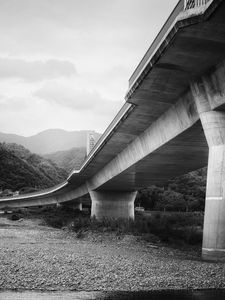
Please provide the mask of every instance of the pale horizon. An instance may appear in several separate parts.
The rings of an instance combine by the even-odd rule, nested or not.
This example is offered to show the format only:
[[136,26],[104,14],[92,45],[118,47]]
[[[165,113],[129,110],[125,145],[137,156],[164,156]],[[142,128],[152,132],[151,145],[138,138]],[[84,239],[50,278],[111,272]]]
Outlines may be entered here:
[[41,131],[35,132],[34,133],[30,135],[18,134],[10,132],[6,132],[0,131],[0,133],[8,135],[12,134],[13,135],[17,135],[22,137],[26,137],[28,138],[39,134],[45,132],[53,130],[55,131],[56,130],[68,132],[84,132],[82,131],[87,132],[85,131],[91,132],[95,132],[99,134],[103,134],[103,132],[99,132],[95,130],[89,129],[81,129],[75,130],[77,129],[72,130],[68,130],[63,128],[48,128]]

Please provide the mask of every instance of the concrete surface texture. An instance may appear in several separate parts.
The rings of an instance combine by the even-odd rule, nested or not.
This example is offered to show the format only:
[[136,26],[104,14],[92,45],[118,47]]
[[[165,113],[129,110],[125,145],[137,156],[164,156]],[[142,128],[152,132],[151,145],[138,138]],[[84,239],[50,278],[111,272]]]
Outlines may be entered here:
[[137,192],[121,192],[109,191],[105,192],[99,191],[92,191],[90,192],[92,204],[91,212],[91,216],[100,219],[104,217],[113,218],[119,218],[134,219],[134,203],[136,196]]
[[[209,173],[207,187],[207,198],[204,237],[204,249],[225,252],[225,245],[221,236],[224,228],[222,215],[224,210],[223,205],[223,195],[224,161],[223,163],[225,92],[224,78],[225,72],[225,1],[219,0],[212,0],[203,5],[187,10],[183,10],[185,3],[181,0],[178,4],[156,39],[133,74],[129,89],[126,95],[126,102],[89,155],[79,171],[72,172],[62,188],[44,193],[0,200],[0,208],[6,206],[21,206],[42,205],[62,202],[69,203],[91,192],[93,203],[93,210],[99,218],[110,215],[116,216],[121,209],[117,208],[126,197],[120,197],[115,201],[115,194],[134,192],[138,189],[153,184],[162,183],[173,177],[181,175],[207,165],[209,149]],[[127,215],[127,205],[123,205],[123,216]],[[216,242],[205,242],[213,240],[216,233]],[[208,216],[213,208],[213,216]]]

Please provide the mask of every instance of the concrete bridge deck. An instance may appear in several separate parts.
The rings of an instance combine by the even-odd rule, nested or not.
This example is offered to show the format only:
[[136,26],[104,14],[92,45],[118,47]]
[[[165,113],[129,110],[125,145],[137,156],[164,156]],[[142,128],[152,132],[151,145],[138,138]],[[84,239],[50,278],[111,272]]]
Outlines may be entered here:
[[[215,152],[220,162],[211,164],[210,160],[215,160],[214,155],[210,154],[209,162],[210,166],[207,189],[211,195],[206,197],[217,199],[216,217],[206,223],[205,228],[213,223],[205,236],[207,255],[217,248],[224,250],[216,253],[216,257],[225,256],[225,236],[218,247],[210,244],[212,240],[209,236],[213,233],[219,241],[224,229],[217,231],[218,227],[225,227],[225,219],[220,214],[221,225],[218,224],[218,202],[223,211],[223,204],[217,200],[223,198],[223,183],[225,179],[225,169],[223,159],[223,148],[225,141],[225,86],[224,82],[225,68],[225,0],[203,0],[201,5],[186,10],[182,0],[178,4],[154,42],[131,77],[125,103],[87,158],[79,171],[72,171],[66,182],[47,191],[10,198],[0,200],[0,207],[8,206],[13,207],[39,205],[75,201],[89,192],[92,200],[92,214],[99,218],[103,216],[118,217],[134,217],[134,211],[133,204],[137,189],[153,184],[162,183],[173,177],[186,173],[206,165],[208,160],[208,152]],[[215,175],[219,178],[211,180]]]

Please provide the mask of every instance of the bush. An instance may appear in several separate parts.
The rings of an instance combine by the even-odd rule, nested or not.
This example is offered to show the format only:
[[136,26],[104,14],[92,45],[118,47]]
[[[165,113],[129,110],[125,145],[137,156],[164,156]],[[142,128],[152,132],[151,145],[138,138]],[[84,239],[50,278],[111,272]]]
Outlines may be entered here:
[[[77,222],[77,224],[75,224],[76,229],[78,230],[83,227],[84,223],[80,224],[82,221],[83,223],[83,218],[81,218],[82,214],[83,213],[78,210],[73,210],[72,208],[64,206],[58,207],[48,206],[50,207],[44,207],[35,212],[37,214],[42,217],[47,225],[58,228],[63,228],[61,227],[67,226],[73,221]],[[77,221],[80,217],[81,220]]]
[[186,243],[190,244],[191,245],[199,244],[202,243],[202,233],[198,228],[192,227],[190,229],[186,231],[185,238]]
[[78,216],[80,217],[76,217],[73,222],[71,226],[72,226],[72,228],[75,232],[79,232],[79,231],[84,229],[89,228],[91,221],[89,217],[84,217]]
[[53,217],[44,218],[46,222],[49,226],[51,226],[55,228],[62,228],[64,224],[62,218],[58,216],[51,216]]
[[67,207],[65,208],[61,207],[57,208],[53,207],[39,209],[39,213],[44,219],[47,224],[53,227],[60,228],[66,226],[77,233],[77,238],[84,238],[84,231],[114,232],[118,235],[131,234],[141,236],[146,240],[153,241],[155,235],[155,240],[160,240],[163,242],[183,242],[192,245],[201,243],[202,238],[203,214],[201,213],[193,213],[151,212],[151,214],[146,214],[137,215],[135,220],[113,219],[105,218],[101,220],[97,220],[79,211],[75,211]]
[[81,239],[85,237],[84,231],[80,230],[76,233],[78,234],[75,236],[79,239]]
[[9,218],[10,220],[15,221],[19,220],[20,219],[20,215],[15,213],[13,213]]

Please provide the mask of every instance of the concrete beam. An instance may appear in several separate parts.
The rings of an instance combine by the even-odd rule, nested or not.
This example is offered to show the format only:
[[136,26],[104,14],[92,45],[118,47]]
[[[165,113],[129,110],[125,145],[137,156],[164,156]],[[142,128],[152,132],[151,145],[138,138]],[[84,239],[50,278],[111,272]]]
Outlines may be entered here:
[[225,73],[225,60],[216,66],[203,76],[199,78],[196,82],[193,82],[191,86],[192,90],[192,94],[193,94],[196,102],[198,113],[201,114],[201,113],[213,110],[223,110],[225,103],[225,79],[224,81]]
[[58,191],[54,192],[49,191],[45,194],[44,195],[42,191],[40,196],[39,197],[37,192],[36,195],[29,194],[16,197],[10,197],[6,199],[0,199],[0,209],[7,207],[13,208],[28,207],[36,206],[49,205],[67,202],[77,199],[82,196],[88,194],[88,190],[85,184],[78,188],[74,189],[71,187],[67,186]]
[[167,143],[172,139],[180,134],[189,128],[197,122],[199,118],[195,104],[191,95],[188,92],[184,97],[180,98],[178,102],[175,104],[156,120],[153,124],[131,143],[114,159],[110,162],[89,180],[87,181],[88,189],[91,190],[95,190],[133,165],[134,165],[159,148]]

